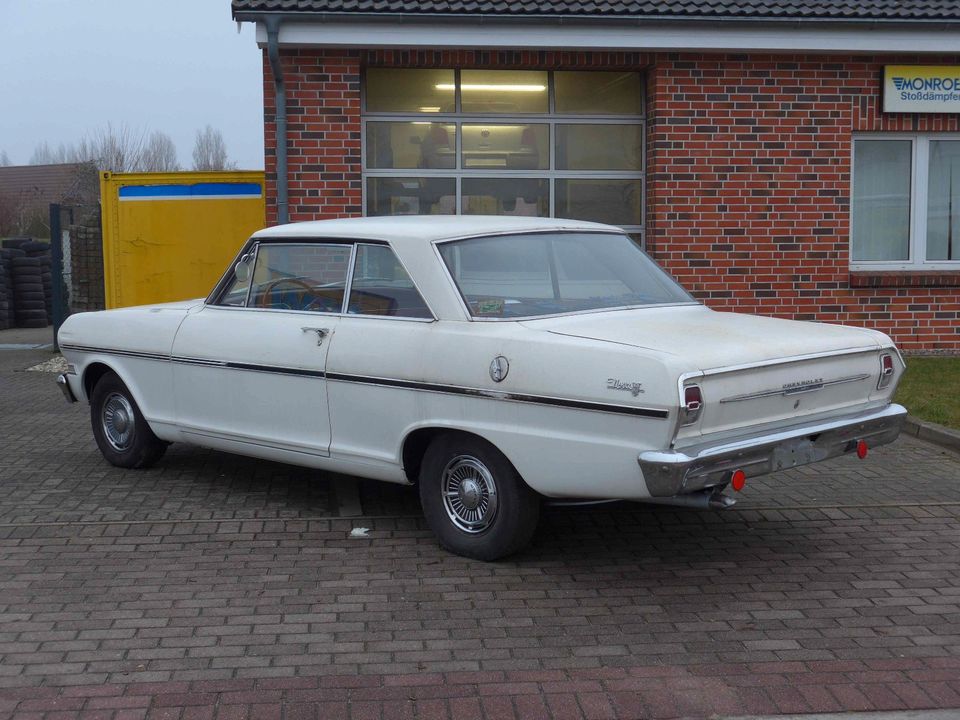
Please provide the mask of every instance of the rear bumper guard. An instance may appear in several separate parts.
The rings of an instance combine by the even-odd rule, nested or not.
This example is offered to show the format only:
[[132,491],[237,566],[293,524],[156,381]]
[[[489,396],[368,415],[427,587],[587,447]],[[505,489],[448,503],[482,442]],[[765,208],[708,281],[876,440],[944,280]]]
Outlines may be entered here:
[[643,452],[637,457],[648,491],[653,498],[662,498],[691,493],[726,484],[735,470],[741,469],[748,478],[837,457],[856,450],[858,442],[864,440],[870,448],[893,442],[899,434],[907,414],[906,409],[895,403],[882,408],[819,422],[792,426],[773,432],[711,444],[697,445],[680,450]]

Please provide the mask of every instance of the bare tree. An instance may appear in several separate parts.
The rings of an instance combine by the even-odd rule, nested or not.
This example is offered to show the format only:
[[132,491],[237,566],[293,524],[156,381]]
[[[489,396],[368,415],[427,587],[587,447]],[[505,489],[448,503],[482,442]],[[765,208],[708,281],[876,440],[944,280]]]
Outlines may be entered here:
[[145,133],[141,130],[135,130],[124,124],[114,128],[109,122],[106,128],[100,128],[81,140],[78,145],[74,162],[93,161],[99,169],[115,172],[134,172],[140,170],[142,166],[145,143]]
[[139,171],[142,167],[146,143],[145,133],[141,130],[135,130],[124,124],[116,127],[109,123],[106,127],[98,129],[84,137],[76,144],[60,144],[55,150],[45,141],[36,147],[31,157],[30,164],[94,163],[98,169],[116,172],[126,172]]
[[75,152],[73,146],[66,146],[62,143],[55,149],[50,146],[48,142],[44,141],[35,147],[29,162],[30,165],[59,164],[73,162],[72,158]]
[[236,165],[228,161],[226,148],[221,132],[208,124],[204,129],[197,131],[195,145],[193,151],[193,169],[203,171],[233,169]]
[[169,136],[160,131],[154,131],[149,137],[143,150],[140,170],[147,172],[172,172],[179,171],[181,167],[178,161],[177,152],[174,142]]
[[2,150],[0,153],[0,166],[8,166],[13,165],[6,151]]

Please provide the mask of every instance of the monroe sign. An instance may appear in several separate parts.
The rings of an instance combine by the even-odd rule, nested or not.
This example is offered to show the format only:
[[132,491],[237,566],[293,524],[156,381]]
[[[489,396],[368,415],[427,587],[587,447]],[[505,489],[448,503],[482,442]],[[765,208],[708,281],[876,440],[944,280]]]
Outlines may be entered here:
[[885,66],[884,73],[883,111],[888,112],[960,113],[960,66],[901,66]]

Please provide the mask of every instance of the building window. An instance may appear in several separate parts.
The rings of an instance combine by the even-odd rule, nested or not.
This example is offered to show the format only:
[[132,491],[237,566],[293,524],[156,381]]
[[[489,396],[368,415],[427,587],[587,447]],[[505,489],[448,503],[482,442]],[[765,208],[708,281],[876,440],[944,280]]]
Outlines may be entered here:
[[921,270],[960,269],[960,136],[897,135],[893,136],[863,136],[854,140],[851,227],[851,266],[855,269]]
[[481,214],[562,217],[613,223],[642,236],[644,221],[644,127],[643,86],[639,72],[369,68],[364,72],[363,153],[364,210],[366,215],[425,214]]

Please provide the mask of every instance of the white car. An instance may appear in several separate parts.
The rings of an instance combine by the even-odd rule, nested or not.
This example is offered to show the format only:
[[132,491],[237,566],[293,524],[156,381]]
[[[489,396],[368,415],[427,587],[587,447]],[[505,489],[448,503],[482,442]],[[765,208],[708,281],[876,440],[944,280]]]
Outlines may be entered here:
[[725,488],[740,491],[749,477],[877,447],[896,439],[907,411],[890,401],[905,364],[888,336],[872,330],[712,311],[693,299],[619,228],[577,221],[510,217],[391,217],[321,221],[273,227],[254,234],[209,297],[201,300],[72,315],[61,328],[58,340],[70,367],[58,380],[69,400],[88,399],[95,438],[106,460],[120,467],[147,467],[175,441],[390,482],[417,483],[425,517],[445,548],[489,561],[523,548],[535,530],[542,498],[622,499],[717,509],[734,503]]

